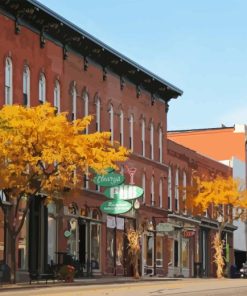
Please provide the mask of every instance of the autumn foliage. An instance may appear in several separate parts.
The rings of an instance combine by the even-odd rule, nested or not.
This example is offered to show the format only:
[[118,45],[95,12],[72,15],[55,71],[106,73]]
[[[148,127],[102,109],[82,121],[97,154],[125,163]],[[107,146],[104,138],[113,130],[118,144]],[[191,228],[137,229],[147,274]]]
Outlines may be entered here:
[[[87,168],[91,168],[97,171],[102,172],[107,167],[117,168],[117,162],[126,160],[128,151],[117,143],[111,144],[109,132],[98,132],[86,135],[85,130],[92,120],[91,116],[75,120],[72,122],[68,121],[66,113],[57,114],[56,109],[47,104],[31,108],[26,108],[18,105],[10,106],[4,106],[0,111],[0,187],[11,206],[7,213],[6,207],[3,206],[3,202],[0,198],[0,205],[5,213],[6,221],[6,225],[15,246],[16,238],[22,227],[32,198],[39,194],[45,195],[47,200],[56,197],[61,197],[60,193],[66,188],[71,188],[81,183],[83,174]],[[15,252],[13,251],[12,256],[15,261]]]
[[208,216],[216,221],[218,225],[218,228],[213,241],[213,247],[215,251],[214,258],[217,268],[217,277],[220,278],[223,276],[224,261],[223,254],[223,244],[221,239],[221,235],[228,223],[232,223],[233,220],[246,219],[247,199],[247,190],[241,186],[241,182],[231,177],[225,178],[221,176],[218,176],[214,178],[208,179],[197,177],[194,179],[193,186],[183,189],[187,192],[186,206],[189,212],[193,213],[195,215],[204,215],[206,210]]

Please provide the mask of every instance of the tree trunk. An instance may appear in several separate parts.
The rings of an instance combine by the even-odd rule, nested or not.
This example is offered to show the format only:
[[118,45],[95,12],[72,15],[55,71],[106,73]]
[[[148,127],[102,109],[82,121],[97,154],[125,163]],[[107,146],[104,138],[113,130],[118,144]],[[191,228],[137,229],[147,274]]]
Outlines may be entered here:
[[10,235],[10,240],[9,238],[10,244],[10,252],[11,256],[10,263],[10,279],[11,283],[15,284],[16,282],[16,235]]
[[222,278],[223,276],[223,270],[225,263],[224,264],[223,251],[223,244],[221,238],[221,233],[220,231],[215,234],[213,242],[213,247],[215,251],[214,257],[214,261],[216,264],[217,270],[216,272],[217,278]]
[[138,254],[133,255],[136,257],[133,259],[133,269],[134,277],[135,279],[139,279],[140,278],[138,266],[138,256],[139,258]]

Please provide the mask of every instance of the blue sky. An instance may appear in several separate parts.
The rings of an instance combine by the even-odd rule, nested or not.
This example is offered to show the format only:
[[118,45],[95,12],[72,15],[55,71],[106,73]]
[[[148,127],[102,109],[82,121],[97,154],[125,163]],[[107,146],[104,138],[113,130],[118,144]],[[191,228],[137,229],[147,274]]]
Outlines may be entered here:
[[228,126],[237,123],[247,124],[247,0],[209,0],[203,1],[191,0],[91,0],[40,0],[40,2],[88,32],[121,53],[183,90],[183,96],[171,101],[168,116],[168,130],[217,127],[223,124]]

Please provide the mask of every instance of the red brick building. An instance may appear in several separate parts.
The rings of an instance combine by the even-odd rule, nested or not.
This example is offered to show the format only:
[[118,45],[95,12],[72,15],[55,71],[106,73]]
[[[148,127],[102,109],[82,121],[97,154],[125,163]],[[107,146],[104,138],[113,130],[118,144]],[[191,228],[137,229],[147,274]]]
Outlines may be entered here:
[[[66,111],[72,120],[92,113],[96,117],[87,132],[110,130],[112,134],[112,140],[117,140],[123,145],[131,149],[132,153],[126,165],[137,169],[134,180],[136,185],[143,187],[144,191],[140,209],[131,211],[125,215],[115,216],[106,215],[100,211],[99,207],[106,199],[101,188],[94,185],[90,177],[85,176],[83,185],[76,190],[64,193],[64,203],[45,206],[41,198],[36,198],[31,205],[27,219],[18,241],[18,269],[23,272],[37,270],[44,273],[48,265],[70,262],[72,257],[86,274],[121,275],[130,275],[132,271],[127,254],[126,229],[131,226],[145,228],[141,238],[142,250],[140,261],[140,270],[142,274],[163,274],[192,276],[195,257],[188,258],[185,272],[181,269],[168,270],[168,261],[169,238],[164,230],[158,231],[167,222],[181,230],[180,221],[187,221],[190,227],[198,229],[199,222],[193,218],[186,218],[181,220],[178,216],[184,215],[180,208],[174,208],[176,203],[180,205],[180,196],[169,196],[168,180],[170,164],[183,170],[188,176],[187,183],[191,173],[191,162],[208,170],[218,170],[226,174],[226,167],[199,156],[185,148],[167,141],[167,123],[168,101],[183,94],[181,90],[135,63],[35,1],[2,1],[0,5],[1,44],[0,51],[0,104],[23,104],[31,107],[46,101],[57,107],[58,111]],[[9,262],[8,245],[8,238],[3,235],[3,221],[1,217],[0,234],[0,259]],[[182,255],[175,255],[173,248],[183,247],[180,242],[172,246],[173,258],[178,266],[182,261]],[[130,182],[126,169],[123,165],[120,170],[126,177],[126,183]],[[189,240],[187,247],[195,244],[196,238]],[[65,235],[65,230],[70,230],[70,238]],[[2,197],[3,204],[9,203]]]

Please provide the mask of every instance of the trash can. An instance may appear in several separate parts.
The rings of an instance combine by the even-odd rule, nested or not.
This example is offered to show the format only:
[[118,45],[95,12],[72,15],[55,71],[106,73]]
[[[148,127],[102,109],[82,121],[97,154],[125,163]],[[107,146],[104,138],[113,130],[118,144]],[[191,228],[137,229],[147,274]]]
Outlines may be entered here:
[[0,263],[0,283],[6,283],[10,282],[10,269],[8,265],[4,263]]

